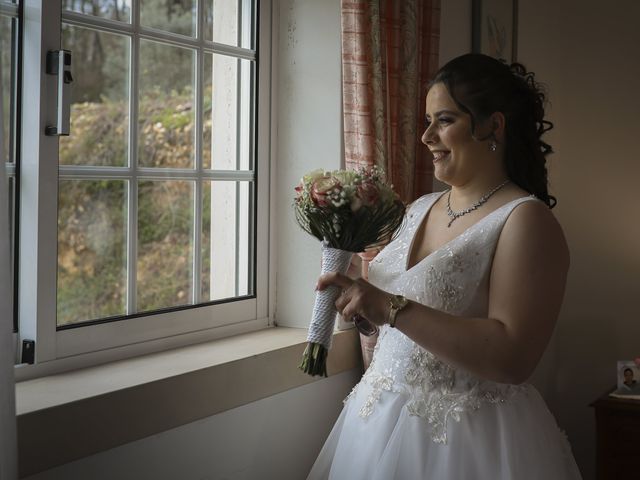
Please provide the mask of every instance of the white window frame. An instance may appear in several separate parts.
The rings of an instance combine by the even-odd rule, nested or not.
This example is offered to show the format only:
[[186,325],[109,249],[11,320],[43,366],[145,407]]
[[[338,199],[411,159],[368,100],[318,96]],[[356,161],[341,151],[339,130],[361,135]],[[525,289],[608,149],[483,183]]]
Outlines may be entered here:
[[[0,167],[6,169],[6,173],[7,179],[13,179],[14,183],[14,194],[17,187],[17,175],[16,163],[18,156],[16,153],[17,148],[18,128],[10,129],[11,138],[4,138],[4,144],[8,144],[14,148],[9,151],[14,154],[13,158],[14,162],[6,164],[2,161]],[[19,18],[19,4],[14,4],[0,3],[0,12],[5,17]],[[15,215],[16,211],[13,211],[9,219],[13,233],[13,238],[10,240],[12,245],[15,240],[15,230],[17,226]],[[19,80],[17,68],[12,73],[12,78],[13,84],[17,87]],[[14,251],[10,252],[13,269],[17,268],[14,249]],[[10,122],[16,121],[17,117],[17,113],[15,109],[11,111]],[[13,303],[14,295],[12,295],[9,310],[13,311]],[[14,332],[13,344],[17,345],[17,334]],[[13,99],[16,99],[17,92],[11,92]],[[22,30],[22,24],[19,22],[19,35]],[[15,278],[13,271],[11,281],[13,282]],[[17,202],[17,197],[14,196],[14,202]],[[0,116],[0,124],[4,121]],[[0,148],[2,144],[0,141]]]
[[[271,152],[270,129],[271,111],[272,1],[257,0],[256,12],[258,25],[256,42],[259,53],[253,52],[256,63],[256,137],[254,167],[252,171],[233,172],[237,180],[255,179],[255,291],[253,296],[224,303],[195,306],[178,310],[136,316],[122,320],[95,324],[64,330],[56,329],[57,236],[58,138],[44,135],[45,126],[54,123],[56,105],[54,76],[44,74],[46,51],[60,49],[60,28],[41,29],[43,22],[61,26],[60,0],[23,0],[23,75],[20,213],[19,300],[19,339],[36,341],[36,365],[19,365],[16,373],[20,379],[188,344],[271,327],[269,280],[270,162]],[[216,45],[216,49],[230,51],[249,57],[246,49]],[[65,13],[64,18],[72,21],[75,15]],[[220,179],[230,173],[220,172]],[[109,21],[98,21],[103,27]],[[73,174],[74,169],[66,169],[68,174]]]

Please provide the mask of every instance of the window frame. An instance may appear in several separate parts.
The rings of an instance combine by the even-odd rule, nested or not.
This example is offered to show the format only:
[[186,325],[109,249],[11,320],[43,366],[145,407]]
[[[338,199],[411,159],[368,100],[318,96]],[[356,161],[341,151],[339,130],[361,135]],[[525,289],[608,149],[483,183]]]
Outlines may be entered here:
[[[272,293],[269,289],[270,221],[273,215],[269,208],[270,198],[271,119],[272,1],[256,0],[255,20],[257,24],[255,43],[254,142],[253,171],[241,171],[240,177],[254,179],[254,261],[255,291],[253,295],[228,301],[174,308],[158,312],[140,313],[127,316],[125,321],[92,322],[77,328],[57,328],[56,320],[57,249],[50,246],[57,245],[58,138],[44,135],[45,125],[53,123],[56,109],[55,88],[55,77],[44,73],[46,51],[59,49],[62,19],[61,0],[23,0],[24,12],[22,34],[23,50],[23,91],[31,94],[23,96],[21,126],[23,132],[34,132],[37,124],[37,135],[22,136],[20,207],[20,242],[18,304],[19,340],[36,340],[36,364],[20,367],[19,379],[57,370],[56,363],[66,369],[89,365],[97,361],[111,360],[261,329],[272,326]],[[223,45],[219,50],[235,52],[248,50]],[[66,12],[63,19],[72,19],[84,15]],[[65,168],[69,174],[81,171],[83,167]],[[54,28],[41,28],[45,21]],[[138,2],[134,1],[131,8],[137,8]]]
[[[20,114],[22,55],[22,42],[18,40],[14,47],[16,56],[15,67],[11,75],[11,92],[10,121],[14,126],[10,131],[10,138],[3,140],[9,144],[9,153],[13,155],[13,161],[2,166],[6,171],[7,180],[13,179],[13,211],[10,215],[10,227],[13,235],[10,241],[12,295],[10,309],[13,313],[14,345],[17,345],[18,319],[18,299],[17,295],[18,275],[17,261],[19,245],[18,240],[19,189],[20,141]],[[0,4],[0,11],[3,17],[17,20],[17,35],[22,36],[22,3],[11,3],[11,0],[6,0]],[[11,32],[15,39],[16,32]]]

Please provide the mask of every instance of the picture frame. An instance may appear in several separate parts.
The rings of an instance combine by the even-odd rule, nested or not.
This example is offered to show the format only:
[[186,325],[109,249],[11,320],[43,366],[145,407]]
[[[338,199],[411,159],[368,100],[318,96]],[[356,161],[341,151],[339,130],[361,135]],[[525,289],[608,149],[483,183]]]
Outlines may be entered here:
[[617,362],[617,387],[614,393],[617,396],[621,396],[640,397],[640,366],[637,361],[627,360]]
[[517,62],[517,38],[518,0],[472,0],[472,52],[486,54],[509,63]]

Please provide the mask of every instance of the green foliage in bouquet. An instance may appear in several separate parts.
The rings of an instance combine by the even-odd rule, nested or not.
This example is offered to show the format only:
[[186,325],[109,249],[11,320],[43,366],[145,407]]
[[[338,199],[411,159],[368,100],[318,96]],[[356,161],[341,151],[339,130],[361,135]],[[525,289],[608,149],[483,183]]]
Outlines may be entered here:
[[308,233],[322,241],[327,242],[330,247],[353,252],[362,252],[367,248],[379,246],[389,242],[403,221],[405,210],[405,206],[389,184],[385,182],[383,172],[377,167],[355,171],[347,171],[343,170],[328,172],[317,170],[305,175],[297,187],[294,207],[298,224]]

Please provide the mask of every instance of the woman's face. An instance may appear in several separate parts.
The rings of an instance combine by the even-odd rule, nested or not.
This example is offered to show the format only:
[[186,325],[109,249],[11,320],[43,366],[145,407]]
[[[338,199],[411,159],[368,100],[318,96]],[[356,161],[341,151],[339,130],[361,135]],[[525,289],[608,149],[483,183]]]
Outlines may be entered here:
[[459,110],[444,84],[438,82],[429,90],[426,100],[426,129],[422,137],[422,142],[429,148],[433,155],[434,173],[437,179],[450,185],[463,185],[473,178],[485,165],[484,161],[489,159],[490,153],[487,141],[477,141],[472,136],[470,115]]

